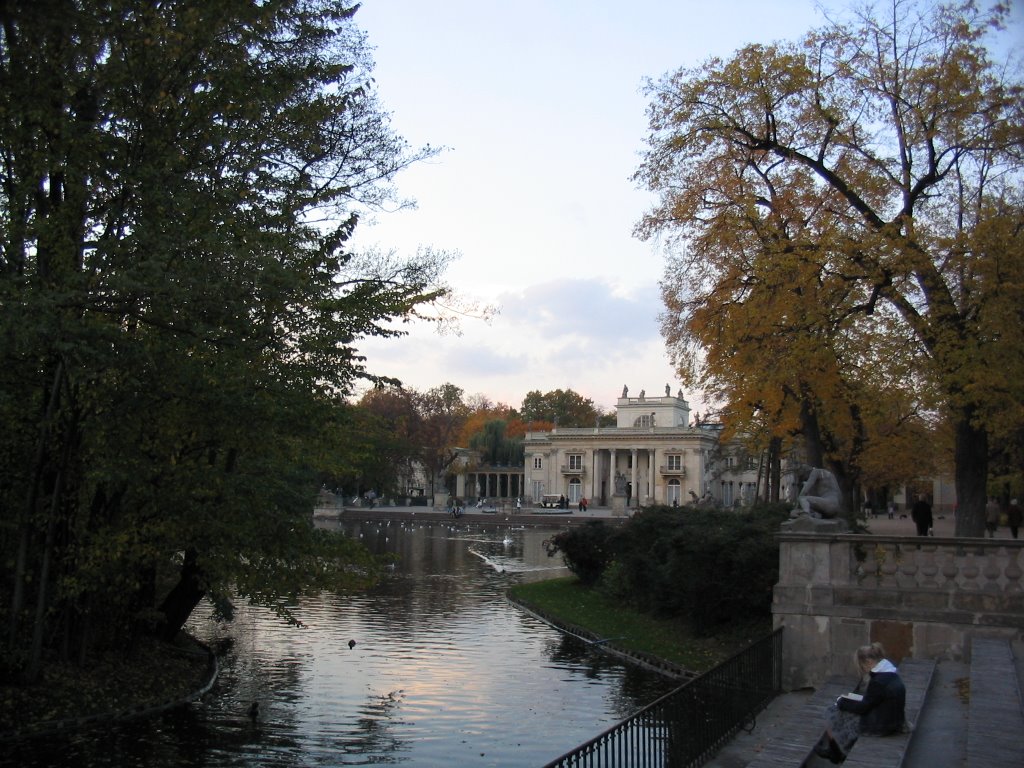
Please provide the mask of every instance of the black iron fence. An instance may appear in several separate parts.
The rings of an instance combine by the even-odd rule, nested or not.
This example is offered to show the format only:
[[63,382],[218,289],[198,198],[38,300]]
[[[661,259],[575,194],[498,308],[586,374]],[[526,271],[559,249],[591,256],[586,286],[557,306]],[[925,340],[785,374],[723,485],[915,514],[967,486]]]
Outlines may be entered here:
[[781,691],[782,627],[766,637],[755,642],[726,661],[663,697],[579,747],[548,764],[546,768],[695,768],[702,765]]

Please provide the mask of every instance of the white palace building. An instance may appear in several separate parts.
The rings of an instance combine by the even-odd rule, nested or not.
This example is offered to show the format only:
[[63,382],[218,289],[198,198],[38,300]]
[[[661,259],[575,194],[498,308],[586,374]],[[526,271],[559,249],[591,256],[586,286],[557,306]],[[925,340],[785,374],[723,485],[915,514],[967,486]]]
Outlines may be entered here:
[[554,427],[551,431],[526,433],[524,444],[525,456],[522,487],[527,500],[537,504],[546,494],[564,495],[573,506],[583,497],[596,505],[625,510],[654,504],[681,505],[704,499],[726,506],[753,501],[759,473],[755,458],[742,455],[726,455],[719,443],[719,425],[690,423],[690,408],[681,391],[673,396],[667,384],[663,396],[648,397],[643,390],[633,398],[625,386],[617,402],[617,418],[615,427],[569,428]]
[[[617,401],[615,427],[562,428],[556,425],[549,431],[528,431],[524,438],[524,465],[489,466],[480,464],[475,452],[464,449],[453,467],[455,493],[445,489],[433,499],[439,508],[457,498],[471,504],[478,499],[511,505],[519,498],[524,506],[540,505],[548,497],[564,497],[573,508],[584,497],[593,505],[624,512],[652,505],[684,505],[702,501],[724,507],[752,504],[765,487],[765,470],[758,455],[750,455],[739,442],[721,443],[721,424],[690,422],[690,408],[681,391],[674,395],[667,385],[663,395],[650,397],[642,390],[633,398],[625,386]],[[893,490],[899,510],[906,510],[916,493],[927,493],[937,514],[953,514],[956,493],[949,477],[922,477],[915,485]],[[782,498],[796,499],[800,467],[789,458],[782,461]]]

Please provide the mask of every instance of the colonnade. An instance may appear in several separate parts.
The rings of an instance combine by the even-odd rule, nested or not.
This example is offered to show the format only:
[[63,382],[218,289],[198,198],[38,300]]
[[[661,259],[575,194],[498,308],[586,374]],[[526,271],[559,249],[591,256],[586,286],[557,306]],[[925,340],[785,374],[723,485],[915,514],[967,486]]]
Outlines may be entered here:
[[523,479],[523,473],[521,469],[510,469],[501,471],[471,472],[458,475],[456,484],[458,497],[464,499],[486,498],[491,499],[514,499],[524,496]]

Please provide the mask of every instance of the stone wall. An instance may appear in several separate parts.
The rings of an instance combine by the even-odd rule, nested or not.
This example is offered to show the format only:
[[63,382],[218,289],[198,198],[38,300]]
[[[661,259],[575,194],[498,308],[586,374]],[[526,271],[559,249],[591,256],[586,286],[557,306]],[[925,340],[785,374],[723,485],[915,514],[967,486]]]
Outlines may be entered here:
[[783,684],[788,690],[818,686],[833,674],[854,674],[853,655],[857,647],[875,641],[882,642],[894,663],[906,658],[969,658],[972,636],[1003,636],[1018,644],[1024,640],[1024,541],[1001,539],[960,539],[854,535],[837,533],[780,532],[780,576],[773,595],[774,627],[784,626]]

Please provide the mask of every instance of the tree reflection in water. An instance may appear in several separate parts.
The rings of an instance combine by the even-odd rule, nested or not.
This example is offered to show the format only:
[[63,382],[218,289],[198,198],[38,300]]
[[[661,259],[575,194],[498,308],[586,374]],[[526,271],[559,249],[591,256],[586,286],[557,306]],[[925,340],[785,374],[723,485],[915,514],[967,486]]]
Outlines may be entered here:
[[[20,766],[280,766],[384,763],[414,766],[532,766],[542,764],[575,747],[674,687],[673,682],[651,672],[625,665],[519,611],[505,600],[504,593],[515,582],[559,575],[540,544],[552,530],[375,522],[344,523],[344,529],[378,552],[395,552],[401,560],[379,585],[364,595],[321,595],[296,607],[305,629],[288,627],[264,609],[242,605],[232,624],[217,623],[207,608],[190,622],[190,630],[209,642],[225,644],[221,678],[204,700],[156,719],[94,729],[63,739],[13,746],[2,758]],[[247,715],[253,700],[260,703],[256,721]]]

